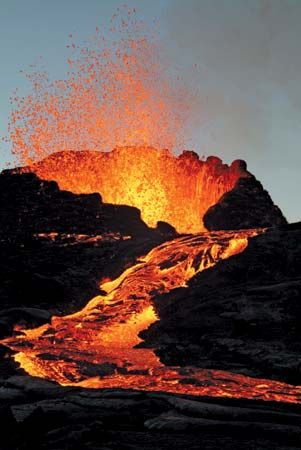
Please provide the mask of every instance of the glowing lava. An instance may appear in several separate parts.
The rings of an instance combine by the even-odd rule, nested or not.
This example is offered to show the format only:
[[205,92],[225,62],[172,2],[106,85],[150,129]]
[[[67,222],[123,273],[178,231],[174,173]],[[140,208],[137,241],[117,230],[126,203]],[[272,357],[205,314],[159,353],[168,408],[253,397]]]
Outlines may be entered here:
[[185,152],[177,159],[169,151],[155,149],[183,149],[190,142],[186,135],[186,125],[193,126],[201,115],[195,104],[197,94],[188,86],[184,86],[179,76],[171,72],[166,55],[162,56],[159,43],[154,34],[148,31],[147,26],[136,18],[135,11],[122,6],[112,18],[109,29],[102,33],[97,27],[95,34],[82,45],[76,44],[72,35],[69,47],[71,54],[67,60],[68,70],[65,79],[52,80],[47,73],[35,69],[26,75],[32,86],[30,94],[23,97],[16,92],[12,99],[12,111],[9,128],[9,138],[17,165],[26,165],[42,179],[57,181],[60,188],[77,193],[101,193],[104,202],[134,206],[140,209],[144,221],[151,227],[155,227],[158,221],[165,221],[182,233],[203,231],[202,218],[209,207],[215,204],[222,195],[233,188],[238,178],[249,175],[242,164],[234,163],[229,167],[216,157],[202,161],[192,152]]
[[[104,202],[138,207],[148,226],[156,226],[158,221],[166,221],[182,233],[199,233],[203,228],[202,218],[209,207],[216,203],[223,194],[231,190],[239,178],[250,176],[242,162],[236,161],[229,167],[213,156],[202,162],[194,152],[185,152],[177,158],[165,149],[184,148],[183,129],[192,108],[195,95],[166,74],[170,73],[158,50],[157,42],[144,32],[146,27],[135,19],[134,11],[128,11],[126,20],[117,14],[109,28],[114,34],[107,39],[96,30],[96,35],[81,48],[72,42],[70,46],[72,53],[68,61],[69,72],[64,80],[51,81],[46,73],[36,72],[28,76],[33,88],[31,94],[25,97],[16,96],[11,100],[14,105],[10,123],[9,135],[18,164],[27,165],[22,171],[34,171],[40,178],[57,181],[60,187],[76,193],[100,192]],[[254,379],[231,373],[187,367],[165,367],[151,349],[136,348],[141,341],[138,334],[157,320],[153,304],[154,297],[176,287],[183,286],[196,274],[244,250],[249,238],[262,230],[247,230],[239,232],[221,232],[181,237],[155,248],[140,261],[116,279],[102,284],[101,289],[107,293],[93,299],[80,312],[64,317],[53,317],[51,323],[32,330],[16,330],[19,334],[2,342],[17,353],[14,357],[29,374],[57,381],[63,385],[78,385],[88,387],[122,387],[191,394],[270,399],[295,402],[301,400],[301,389],[273,381]],[[96,236],[99,241],[112,238]]]
[[157,319],[152,300],[156,295],[167,292],[175,287],[183,286],[197,273],[213,266],[221,260],[232,256],[244,250],[248,244],[248,238],[262,232],[262,230],[247,230],[238,232],[220,232],[181,237],[165,243],[154,249],[135,265],[126,270],[119,278],[100,285],[106,294],[93,298],[80,312],[64,317],[53,317],[51,323],[32,330],[22,330],[22,334],[6,339],[3,343],[18,353],[14,357],[29,374],[57,381],[63,385],[77,385],[94,388],[109,387],[122,387],[201,395],[244,397],[295,402],[301,400],[301,388],[274,381],[256,379],[223,371],[197,369],[192,367],[165,367],[151,349],[135,347],[140,343],[139,332],[145,329]]
[[184,135],[185,124],[191,117],[196,95],[188,86],[184,86],[180,76],[171,72],[166,55],[162,56],[158,39],[153,31],[148,30],[148,26],[137,18],[135,11],[123,6],[113,16],[108,29],[96,29],[95,33],[81,44],[76,43],[74,38],[71,34],[67,62],[65,79],[53,80],[47,73],[35,66],[26,76],[32,87],[30,94],[22,98],[17,91],[11,100],[13,106],[9,129],[9,140],[12,144],[12,150],[18,164],[31,164],[44,158],[55,152],[66,151],[108,151],[117,146],[142,146],[151,145],[158,148],[184,148]]
[[54,154],[31,166],[22,170],[35,172],[41,179],[54,180],[58,182],[60,188],[77,193],[100,193],[104,202],[115,204],[125,204],[139,208],[142,214],[142,218],[150,227],[155,227],[158,221],[164,221],[174,226],[178,232],[185,233],[199,232],[204,229],[202,219],[208,208],[216,203],[224,193],[232,189],[239,178],[250,176],[243,161],[235,161],[229,166],[225,164],[217,157],[210,157],[205,161],[200,160],[197,154],[186,150],[178,158],[167,150],[157,150],[151,147],[121,147],[109,152],[63,152]]

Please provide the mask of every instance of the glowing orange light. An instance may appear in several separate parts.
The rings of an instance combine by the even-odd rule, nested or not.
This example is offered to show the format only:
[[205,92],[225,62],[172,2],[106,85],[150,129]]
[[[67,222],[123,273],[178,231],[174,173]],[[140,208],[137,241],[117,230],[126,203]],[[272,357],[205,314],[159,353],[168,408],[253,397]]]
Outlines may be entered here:
[[25,169],[34,171],[40,178],[57,181],[61,189],[69,190],[75,193],[88,193],[99,192],[104,202],[116,204],[124,204],[137,207],[141,211],[143,220],[151,227],[155,227],[158,221],[164,221],[174,226],[178,232],[186,233],[197,232],[204,229],[202,219],[208,208],[217,202],[224,193],[232,189],[239,178],[249,176],[248,172],[238,163],[234,163],[230,166],[223,164],[219,158],[211,157],[202,162],[194,152],[184,152],[178,157],[173,156],[168,150],[157,150],[151,147],[119,147],[110,152],[62,152],[51,156]]
[[[296,402],[301,400],[301,388],[274,381],[257,379],[222,371],[197,369],[192,367],[165,367],[151,349],[135,347],[142,341],[138,334],[158,319],[151,300],[156,294],[167,292],[175,286],[185,286],[192,276],[217,264],[220,260],[228,258],[244,250],[248,244],[248,238],[262,232],[262,230],[246,230],[239,232],[220,232],[181,237],[155,248],[136,265],[128,269],[116,279],[103,283],[100,288],[108,294],[95,297],[80,312],[64,317],[53,317],[51,323],[32,330],[22,330],[24,334],[3,340],[4,344],[17,352],[14,358],[31,375],[54,380],[63,385],[76,385],[93,388],[108,387],[121,387],[203,395],[241,397]],[[100,375],[104,363],[109,366],[110,373]],[[180,382],[187,377],[195,379],[196,383],[189,384]]]
[[37,71],[26,75],[32,85],[32,93],[25,97],[14,96],[12,100],[13,108],[10,123],[9,135],[17,162],[23,164],[30,164],[58,151],[107,151],[117,146],[145,146],[152,145],[158,148],[183,148],[183,128],[193,104],[194,95],[174,76],[168,71],[166,58],[162,58],[157,40],[147,29],[146,25],[137,19],[134,11],[125,9],[114,16],[112,21],[113,26],[103,35],[97,32],[82,47],[75,44],[69,45],[71,54],[67,61],[69,71],[65,79],[52,81],[46,73]]

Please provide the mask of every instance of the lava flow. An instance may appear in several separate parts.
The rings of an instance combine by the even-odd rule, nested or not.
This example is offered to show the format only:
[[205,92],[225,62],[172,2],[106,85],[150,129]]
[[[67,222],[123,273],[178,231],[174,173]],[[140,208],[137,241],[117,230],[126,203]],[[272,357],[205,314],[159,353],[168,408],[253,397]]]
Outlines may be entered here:
[[204,233],[180,237],[156,247],[134,266],[127,269],[117,279],[104,283],[100,286],[103,294],[94,298],[79,312],[63,317],[53,317],[51,323],[32,330],[21,330],[20,334],[2,341],[5,345],[17,353],[13,356],[23,369],[31,375],[57,381],[62,385],[74,385],[93,388],[121,387],[178,393],[201,395],[239,397],[292,402],[301,401],[301,388],[274,381],[252,378],[223,371],[202,369],[191,367],[167,367],[162,364],[152,349],[137,347],[140,342],[139,333],[158,320],[152,301],[155,297],[176,287],[183,286],[197,273],[214,266],[220,261],[243,251],[248,246],[248,238],[264,231],[259,229],[233,232]]

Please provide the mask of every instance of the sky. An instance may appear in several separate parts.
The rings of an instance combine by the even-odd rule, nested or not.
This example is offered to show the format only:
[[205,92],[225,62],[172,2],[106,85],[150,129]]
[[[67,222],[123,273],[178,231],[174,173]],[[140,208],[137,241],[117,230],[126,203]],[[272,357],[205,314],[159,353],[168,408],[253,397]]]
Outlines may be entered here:
[[[189,85],[196,99],[195,116],[191,121],[191,139],[187,146],[202,155],[216,155],[228,163],[238,158],[247,160],[249,171],[255,174],[290,221],[300,220],[299,200],[301,193],[300,173],[301,163],[301,44],[301,0],[135,0],[126,2],[128,7],[135,7],[139,16],[156,29],[163,51],[168,57],[171,72],[177,70]],[[6,134],[11,108],[9,99],[15,89],[25,95],[29,92],[30,86],[21,71],[42,60],[43,65],[53,78],[63,78],[66,73],[68,35],[73,33],[78,41],[83,41],[93,33],[96,27],[107,26],[110,18],[123,2],[112,0],[26,0],[0,0],[0,137]],[[9,144],[0,143],[0,166],[11,160]]]

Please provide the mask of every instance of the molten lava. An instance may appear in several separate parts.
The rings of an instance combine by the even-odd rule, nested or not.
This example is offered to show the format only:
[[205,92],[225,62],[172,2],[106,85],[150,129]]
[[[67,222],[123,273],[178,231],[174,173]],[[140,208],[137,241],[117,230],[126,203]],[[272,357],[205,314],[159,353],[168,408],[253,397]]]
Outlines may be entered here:
[[64,80],[52,80],[47,73],[36,70],[26,75],[32,86],[30,94],[23,97],[16,93],[12,99],[12,111],[9,127],[9,138],[17,165],[25,165],[43,179],[56,180],[61,188],[77,193],[88,193],[99,192],[106,203],[123,204],[139,208],[143,219],[149,226],[155,227],[158,221],[167,222],[182,233],[203,231],[202,218],[209,207],[216,203],[223,194],[233,188],[239,177],[249,175],[241,164],[224,165],[217,157],[201,161],[193,152],[184,152],[178,159],[166,150],[155,150],[165,148],[173,150],[185,147],[189,141],[186,136],[186,124],[193,125],[200,116],[195,107],[196,93],[182,83],[181,78],[169,70],[167,57],[162,57],[158,40],[136,16],[135,11],[125,7],[118,10],[111,21],[109,30],[102,32],[97,28],[95,34],[82,45],[75,44],[73,36],[69,46],[68,71]]
[[142,218],[150,227],[155,227],[158,221],[164,221],[175,227],[178,232],[185,233],[199,232],[204,229],[202,219],[209,207],[215,204],[224,193],[232,189],[239,178],[249,176],[244,163],[240,161],[234,161],[231,166],[224,164],[218,157],[210,157],[205,161],[200,160],[197,154],[193,152],[185,151],[178,157],[174,156],[167,150],[157,150],[151,147],[122,147],[109,152],[63,152],[54,154],[22,171],[34,171],[40,178],[57,181],[60,188],[77,193],[100,193],[104,202],[116,204],[125,204],[139,208],[142,214]]
[[[118,17],[111,24],[112,35],[107,40],[96,29],[96,35],[81,48],[72,42],[69,46],[72,52],[68,62],[69,71],[65,80],[51,81],[45,73],[36,72],[28,76],[33,88],[31,94],[25,97],[15,96],[9,131],[12,149],[18,163],[26,166],[22,171],[34,171],[41,179],[56,180],[61,188],[77,193],[99,192],[104,202],[134,206],[141,210],[142,217],[149,226],[155,227],[158,221],[167,222],[182,233],[198,233],[203,230],[202,218],[209,207],[215,204],[224,193],[232,189],[239,178],[250,176],[242,162],[236,161],[229,167],[213,156],[202,162],[194,152],[185,152],[178,157],[158,148],[184,148],[183,131],[195,97],[168,75],[169,71],[162,59],[156,42],[145,33],[145,27],[135,19],[131,10],[126,19]],[[2,342],[17,353],[14,357],[29,374],[57,381],[63,385],[78,385],[86,387],[124,387],[182,393],[269,399],[295,402],[301,400],[301,389],[273,381],[254,379],[231,373],[187,367],[165,367],[151,349],[136,348],[141,341],[138,334],[158,319],[153,306],[154,297],[180,286],[185,286],[194,275],[244,250],[248,244],[248,239],[262,230],[246,230],[242,232],[220,232],[181,237],[155,248],[142,260],[114,280],[101,284],[103,295],[95,297],[80,312],[64,317],[53,317],[51,323],[32,330],[15,330],[18,334]],[[111,236],[96,236],[94,242],[115,238]],[[86,235],[76,237],[81,240],[90,239]],[[56,239],[56,234],[50,234],[49,239]]]
[[165,367],[151,349],[135,347],[141,342],[138,334],[158,319],[151,300],[156,296],[179,286],[184,286],[198,272],[209,269],[220,261],[243,251],[248,244],[248,238],[262,232],[262,230],[246,230],[238,232],[220,232],[181,237],[156,247],[134,266],[127,269],[117,279],[103,283],[100,288],[106,293],[92,299],[80,312],[64,317],[53,317],[51,323],[32,330],[22,330],[21,334],[3,341],[5,345],[17,352],[14,357],[29,374],[57,381],[63,385],[77,385],[94,388],[109,387],[122,387],[201,395],[224,396],[255,398],[293,402],[301,401],[301,388],[274,381],[256,379],[223,371],[198,369],[191,367]]

